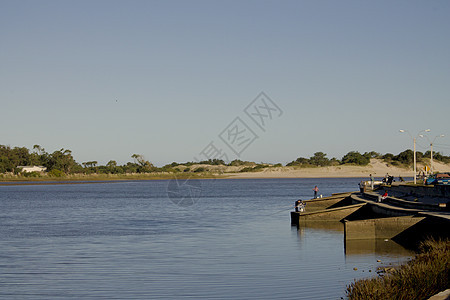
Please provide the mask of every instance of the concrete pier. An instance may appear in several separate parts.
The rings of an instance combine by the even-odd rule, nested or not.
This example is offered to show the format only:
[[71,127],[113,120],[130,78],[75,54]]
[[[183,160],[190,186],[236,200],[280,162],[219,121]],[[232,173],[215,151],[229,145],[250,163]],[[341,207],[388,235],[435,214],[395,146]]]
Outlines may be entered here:
[[309,212],[313,212],[322,210],[330,208],[342,206],[346,205],[351,204],[351,200],[347,198],[354,192],[346,192],[348,193],[343,193],[333,194],[332,196],[321,198],[307,200],[303,200],[306,206],[306,211]]
[[345,240],[370,239],[392,239],[410,227],[425,219],[425,217],[404,216],[402,217],[393,217],[351,221],[344,220],[344,234]]
[[[344,222],[344,231],[345,241],[351,241],[373,239],[391,239],[408,243],[412,240],[419,240],[428,236],[443,237],[449,237],[450,212],[448,210],[448,204],[441,205],[450,199],[445,197],[446,191],[440,191],[438,203],[410,201],[390,196],[379,203],[379,195],[375,192],[355,192],[339,194],[320,199],[306,200],[306,212],[291,212],[291,225],[306,226],[310,224],[332,222]],[[421,188],[420,193],[425,193]]]
[[356,204],[344,206],[326,209],[319,210],[311,212],[291,212],[291,219],[293,224],[298,224],[299,220],[310,221],[340,221],[353,213],[366,204],[364,203],[360,203]]

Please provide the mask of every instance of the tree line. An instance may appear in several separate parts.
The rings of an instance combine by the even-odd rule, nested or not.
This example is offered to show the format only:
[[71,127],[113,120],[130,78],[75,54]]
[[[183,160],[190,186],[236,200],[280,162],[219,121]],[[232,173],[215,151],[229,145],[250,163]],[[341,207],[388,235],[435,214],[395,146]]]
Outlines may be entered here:
[[[34,145],[32,151],[24,147],[17,147],[11,148],[10,146],[0,145],[0,173],[7,173],[18,174],[22,169],[17,166],[41,166],[46,167],[46,171],[49,175],[58,177],[67,174],[90,174],[95,173],[110,174],[143,173],[161,171],[148,161],[141,154],[134,154],[130,157],[133,158],[133,162],[129,162],[123,165],[118,165],[116,161],[111,160],[105,165],[98,165],[98,161],[89,161],[81,163],[76,162],[72,155],[72,150],[62,148],[62,149],[49,153],[39,145]],[[34,174],[28,174],[29,177]]]
[[[384,154],[384,155],[374,151],[362,153],[355,151],[350,151],[340,159],[333,158],[329,159],[325,153],[321,152],[316,152],[312,157],[308,158],[300,157],[285,166],[300,166],[304,167],[313,166],[333,166],[337,165],[350,164],[364,166],[369,164],[371,158],[381,159],[387,163],[396,166],[412,166],[414,158],[414,153],[412,150],[408,149],[396,155],[390,153]],[[417,162],[423,162],[427,159],[431,159],[431,152],[427,151],[424,153],[416,150],[416,158]],[[445,156],[438,152],[433,152],[433,160],[440,161],[444,163],[450,163],[450,156]]]
[[[72,155],[72,150],[62,148],[62,149],[49,153],[39,145],[34,145],[31,151],[25,147],[17,147],[11,148],[10,146],[0,145],[0,173],[6,173],[19,174],[22,170],[17,166],[43,166],[47,168],[46,171],[49,175],[58,177],[68,174],[116,174],[139,173],[168,172],[201,172],[207,170],[201,167],[191,168],[194,165],[201,164],[231,166],[243,166],[242,172],[256,171],[268,166],[268,164],[257,164],[253,162],[244,161],[237,159],[228,163],[219,159],[214,159],[198,162],[190,162],[180,163],[174,162],[158,168],[139,154],[134,154],[130,157],[134,160],[120,166],[115,160],[111,160],[104,165],[99,165],[97,161],[88,161],[80,163],[76,162]],[[376,158],[384,160],[387,163],[397,166],[410,166],[413,162],[413,151],[408,149],[396,155],[388,153],[383,155],[374,151],[370,152],[366,152],[362,154],[356,151],[350,151],[340,159],[334,158],[328,158],[326,153],[320,152],[316,152],[311,158],[300,157],[290,162],[285,166],[312,167],[351,164],[363,166],[369,164],[371,158]],[[438,152],[435,152],[432,159],[446,163],[450,163],[450,156],[445,156]],[[430,157],[430,150],[424,153],[416,151],[417,161],[420,162]],[[282,166],[282,164],[276,164],[272,166]],[[26,174],[28,176],[33,176],[33,174]],[[36,177],[40,174],[34,174]]]

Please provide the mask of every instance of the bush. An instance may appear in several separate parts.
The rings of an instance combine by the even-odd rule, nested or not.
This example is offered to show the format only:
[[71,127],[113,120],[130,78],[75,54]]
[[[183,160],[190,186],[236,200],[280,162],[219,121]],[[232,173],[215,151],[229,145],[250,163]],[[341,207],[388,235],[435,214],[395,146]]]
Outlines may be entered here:
[[254,162],[244,161],[237,159],[236,159],[232,161],[227,165],[232,166],[251,166],[256,164]]
[[[444,163],[450,163],[450,156],[445,156],[443,155],[439,152],[434,152],[433,155],[433,159],[440,161]],[[428,151],[424,154],[428,157],[431,155],[430,151]]]
[[245,167],[238,172],[257,172],[267,167],[263,164],[259,164],[254,167]]
[[52,169],[52,170],[48,172],[48,175],[51,177],[62,177],[66,174],[65,173],[57,169]]
[[382,159],[386,162],[390,162],[392,159],[393,161],[394,155],[390,153],[386,153],[386,154],[382,156]]
[[226,165],[224,161],[219,159],[211,159],[204,161],[200,161],[199,164],[216,165]]
[[195,168],[194,172],[203,172],[207,170],[203,167],[200,167],[196,169]]
[[440,292],[449,288],[450,282],[450,240],[438,241],[430,239],[422,243],[420,247],[421,254],[417,255],[414,259],[396,269],[391,273],[382,273],[380,277],[369,279],[363,279],[355,282],[348,286],[346,291],[347,295],[350,300],[368,299],[426,299]]
[[286,164],[286,166],[307,166],[311,165],[309,159],[303,157],[299,157],[295,161],[289,162],[291,163]]
[[24,177],[40,177],[40,173],[35,171],[33,172],[26,172],[22,173]]

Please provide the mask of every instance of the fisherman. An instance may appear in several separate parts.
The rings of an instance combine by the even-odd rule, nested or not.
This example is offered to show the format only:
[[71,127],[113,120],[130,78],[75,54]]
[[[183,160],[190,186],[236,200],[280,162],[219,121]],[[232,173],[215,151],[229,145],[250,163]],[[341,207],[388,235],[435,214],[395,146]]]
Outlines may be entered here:
[[314,199],[318,198],[317,197],[317,196],[319,189],[317,186],[317,185],[313,188],[314,194]]
[[305,205],[303,201],[300,199],[296,201],[295,202],[295,212],[303,212],[304,210]]
[[388,176],[387,184],[390,185],[392,185],[392,182],[395,181],[394,178],[394,176]]

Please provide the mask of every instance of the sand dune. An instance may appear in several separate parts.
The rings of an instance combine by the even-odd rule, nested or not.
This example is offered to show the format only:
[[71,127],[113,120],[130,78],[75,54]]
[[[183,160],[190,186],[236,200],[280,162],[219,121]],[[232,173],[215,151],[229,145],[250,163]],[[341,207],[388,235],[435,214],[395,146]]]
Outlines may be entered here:
[[[268,168],[260,172],[233,173],[223,174],[233,178],[318,178],[322,177],[326,178],[335,177],[369,177],[369,173],[378,178],[384,177],[387,173],[395,177],[401,176],[404,177],[413,177],[413,172],[412,168],[407,169],[393,166],[387,164],[381,160],[376,159],[372,159],[370,164],[366,166],[351,166],[347,165],[324,167],[307,168],[283,167]],[[450,172],[450,164],[445,164],[437,162],[433,162],[433,170],[441,172]],[[417,168],[418,171],[422,169],[423,165],[419,164]]]

